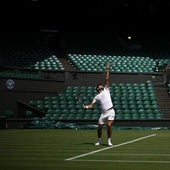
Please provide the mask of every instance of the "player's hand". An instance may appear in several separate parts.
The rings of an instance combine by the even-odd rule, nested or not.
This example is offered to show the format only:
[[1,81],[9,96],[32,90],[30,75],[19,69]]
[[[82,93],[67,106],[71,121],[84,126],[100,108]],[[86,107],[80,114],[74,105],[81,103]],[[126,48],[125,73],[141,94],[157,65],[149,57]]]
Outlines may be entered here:
[[83,104],[82,107],[84,109],[88,109],[89,107]]
[[108,70],[111,66],[111,63],[108,63],[106,67]]

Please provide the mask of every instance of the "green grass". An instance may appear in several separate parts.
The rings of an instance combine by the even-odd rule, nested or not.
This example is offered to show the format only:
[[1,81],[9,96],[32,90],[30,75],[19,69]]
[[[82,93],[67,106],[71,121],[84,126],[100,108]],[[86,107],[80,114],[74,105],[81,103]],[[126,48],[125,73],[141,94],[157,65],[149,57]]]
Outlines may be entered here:
[[[170,130],[113,130],[113,134],[112,139],[114,146],[108,149],[106,139],[106,130],[103,130],[103,146],[93,146],[96,139],[96,130],[84,130],[62,129],[8,129],[6,130],[0,130],[0,169],[3,170],[70,170],[92,170],[96,169],[101,170],[105,169],[124,170],[122,169],[131,170],[133,169],[138,170],[159,170],[168,169],[170,165]],[[153,134],[157,135],[150,137],[137,141],[133,140]],[[132,140],[132,143],[125,143]],[[73,158],[71,161],[66,159]],[[76,156],[80,156],[78,158],[74,158]],[[118,145],[124,143],[124,145]]]

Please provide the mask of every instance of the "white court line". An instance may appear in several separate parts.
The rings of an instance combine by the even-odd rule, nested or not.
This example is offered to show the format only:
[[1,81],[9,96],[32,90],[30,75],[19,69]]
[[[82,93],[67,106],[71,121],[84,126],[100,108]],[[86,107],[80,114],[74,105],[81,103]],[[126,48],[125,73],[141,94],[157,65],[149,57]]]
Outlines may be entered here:
[[133,143],[137,141],[138,141],[151,137],[155,136],[157,134],[153,134],[151,135],[145,136],[137,139],[125,142],[120,144],[114,145],[110,147],[108,147],[94,151],[79,155],[69,158],[65,159],[66,161],[70,161],[75,159],[89,155],[99,152],[113,148],[117,147],[131,143]]
[[147,161],[133,160],[83,160],[79,159],[81,160],[75,160],[73,161],[82,162],[110,162],[125,163],[168,163],[169,165],[170,161],[159,161],[157,160],[153,161],[155,160],[151,161]]
[[107,155],[120,156],[170,156],[170,154],[144,154],[140,153],[134,154],[127,154],[121,153],[123,154],[119,153],[121,154],[117,153],[102,153],[99,155]]

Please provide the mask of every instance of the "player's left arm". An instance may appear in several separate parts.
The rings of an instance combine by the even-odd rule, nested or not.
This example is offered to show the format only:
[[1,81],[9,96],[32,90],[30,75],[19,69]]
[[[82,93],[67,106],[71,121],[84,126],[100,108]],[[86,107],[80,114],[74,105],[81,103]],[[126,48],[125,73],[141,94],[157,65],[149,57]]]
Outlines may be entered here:
[[110,70],[111,64],[109,63],[106,67],[106,73],[105,80],[105,84],[108,88],[110,84]]

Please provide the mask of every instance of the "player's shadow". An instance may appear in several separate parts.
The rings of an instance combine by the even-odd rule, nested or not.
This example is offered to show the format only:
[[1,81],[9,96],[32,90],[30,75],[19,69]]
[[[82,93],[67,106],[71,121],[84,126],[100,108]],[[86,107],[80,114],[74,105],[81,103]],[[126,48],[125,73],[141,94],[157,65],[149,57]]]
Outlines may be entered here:
[[85,145],[92,145],[96,147],[105,146],[109,146],[106,144],[102,144],[99,146],[95,146],[95,144],[93,143],[82,143]]

